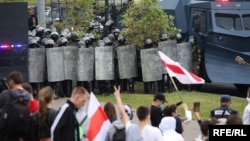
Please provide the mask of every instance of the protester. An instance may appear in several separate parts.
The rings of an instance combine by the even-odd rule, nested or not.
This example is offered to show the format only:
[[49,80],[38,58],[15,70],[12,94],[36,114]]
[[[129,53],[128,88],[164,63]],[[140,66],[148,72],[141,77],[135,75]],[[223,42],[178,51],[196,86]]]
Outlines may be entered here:
[[167,102],[165,96],[163,94],[157,93],[159,94],[155,94],[154,97],[150,110],[150,117],[151,125],[155,127],[158,127],[160,122],[161,122],[162,116],[163,118],[162,108],[164,107],[164,103]]
[[[31,98],[30,101],[29,105],[30,117],[32,117],[32,115],[38,111],[39,105],[39,101],[35,99],[34,100],[33,94],[33,90],[32,86],[28,83],[23,83],[22,86],[25,90],[29,92]],[[23,137],[23,141],[36,141],[34,140],[35,136],[33,139],[33,134],[31,130],[34,130],[32,127],[33,127],[32,121],[31,119],[30,123],[29,127],[30,125],[29,131],[28,129]],[[36,132],[38,130],[36,129],[35,129]]]
[[[114,135],[117,130],[122,130],[126,128],[125,127],[122,120],[122,114],[121,117],[114,121],[112,123],[111,127],[110,127],[106,137],[106,140],[104,141],[112,141],[116,140],[114,138],[115,135]],[[133,112],[130,105],[126,104],[124,104],[123,107],[127,116],[128,116],[129,120],[132,120],[133,118]],[[125,136],[119,138],[121,139],[119,140],[123,140],[126,139],[126,131],[124,130],[124,132]],[[123,135],[119,135],[121,136]]]
[[181,134],[183,133],[185,125],[185,123],[187,123],[192,120],[191,110],[190,112],[188,109],[188,107],[186,103],[182,103],[182,106],[185,112],[185,117],[183,118],[179,116],[177,109],[177,105],[175,104],[170,104],[166,106],[163,110],[163,113],[164,117],[174,117],[176,120],[176,130],[175,128],[176,132],[177,132]]
[[[23,81],[23,77],[22,73],[17,71],[14,71],[10,73],[8,77],[8,83],[10,90],[4,90],[0,95],[0,140],[3,141],[20,141],[20,140],[24,133],[25,129],[25,125],[22,125],[27,122],[19,123],[15,123],[15,127],[10,126],[10,122],[8,120],[11,118],[11,119],[15,118],[19,118],[20,117],[9,117],[12,115],[8,115],[6,118],[7,113],[11,112],[12,111],[8,111],[10,105],[7,103],[11,103],[11,101],[16,100],[22,99],[23,102],[26,106],[27,104],[27,111],[28,109],[28,105],[30,101],[30,95],[27,91],[23,89],[22,85]],[[13,132],[8,132],[6,129],[6,127],[11,128],[13,128]],[[22,131],[20,128],[20,131],[16,131],[22,126]],[[25,113],[29,114],[29,110]],[[14,123],[16,121],[11,121],[11,123]]]
[[35,112],[37,112],[39,105],[39,101],[35,99],[34,100],[33,94],[33,90],[32,86],[28,83],[23,83],[22,86],[25,90],[29,92],[31,100],[30,98],[30,102],[29,105],[30,113],[33,114]]
[[85,88],[81,87],[77,87],[73,89],[70,99],[62,106],[61,106],[55,119],[51,128],[51,132],[52,138],[53,141],[80,141],[80,135],[79,126],[80,126],[78,121],[76,117],[76,113],[78,110],[80,108],[85,104],[88,99],[89,95],[88,91]]
[[238,114],[238,111],[230,107],[231,103],[231,97],[228,95],[221,95],[220,100],[220,107],[214,109],[210,111],[210,115],[211,119],[213,117],[218,119],[221,118],[226,118],[230,115],[234,114]]
[[202,120],[200,116],[199,111],[194,111],[194,114],[197,121],[200,127],[201,134],[200,134],[193,140],[196,141],[209,141],[209,126],[211,125],[220,124],[220,125],[225,123],[219,123],[218,119],[214,118],[203,120]]
[[173,117],[168,117],[169,116],[162,118],[162,119],[159,125],[159,129],[160,129],[163,135],[163,141],[184,141],[184,139],[181,134],[177,133],[175,129],[176,129],[176,119]]
[[249,87],[247,92],[247,96],[246,99],[248,103],[245,107],[244,109],[242,118],[244,126],[245,125],[250,125],[250,87]]
[[51,108],[51,107],[54,102],[54,98],[55,94],[53,89],[51,87],[47,86],[43,88],[39,91],[38,100],[39,98],[39,103],[38,120],[38,125],[39,131],[38,133],[40,141],[49,141],[53,140],[51,138],[50,129],[56,116],[57,112],[57,110]]
[[144,106],[140,106],[139,108],[138,106],[137,113],[136,111],[137,115],[137,116],[139,120],[139,125],[143,139],[143,141],[163,141],[162,135],[160,130],[159,129],[159,128],[149,125],[150,119],[150,111],[148,107]]
[[[143,141],[143,139],[140,132],[139,126],[136,124],[130,122],[132,121],[130,121],[128,116],[127,115],[123,106],[123,105],[120,95],[120,86],[116,87],[115,85],[114,88],[114,95],[116,99],[118,107],[119,110],[121,114],[121,118],[125,127],[126,141]],[[129,114],[132,114],[132,111],[129,111]]]
[[235,115],[229,115],[227,119],[225,124],[228,125],[242,125],[243,123],[242,118],[237,114],[233,114]]
[[116,113],[114,104],[110,102],[107,102],[104,106],[104,110],[109,119],[111,123],[116,120],[117,120],[117,114]]

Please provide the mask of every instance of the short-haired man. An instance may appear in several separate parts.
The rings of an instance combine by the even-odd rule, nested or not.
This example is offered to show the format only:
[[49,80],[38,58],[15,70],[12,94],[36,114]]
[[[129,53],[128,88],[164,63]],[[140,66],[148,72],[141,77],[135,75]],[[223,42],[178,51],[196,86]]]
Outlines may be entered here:
[[77,87],[73,89],[70,99],[62,106],[61,106],[53,123],[51,129],[51,134],[53,141],[80,141],[80,137],[79,124],[77,119],[76,116],[77,111],[85,104],[88,99],[89,95],[88,91],[85,88],[81,87]]
[[156,127],[154,127],[150,125],[149,126],[150,120],[150,111],[148,107],[144,106],[140,106],[137,110],[137,116],[139,120],[139,126],[141,131],[141,135],[142,135],[144,141],[163,141],[163,139],[160,129]]
[[164,107],[164,103],[167,102],[165,96],[163,94],[159,93],[157,94],[155,94],[154,97],[150,110],[150,117],[151,125],[155,127],[158,127],[160,123],[163,116],[162,109]]
[[[30,101],[30,97],[29,93],[25,90],[23,89],[22,85],[23,81],[23,77],[22,73],[17,71],[14,71],[10,73],[8,77],[8,84],[9,90],[4,90],[0,95],[0,120],[1,118],[0,124],[0,128],[3,128],[4,124],[2,121],[4,115],[2,114],[6,113],[8,103],[14,99],[16,99],[21,98],[24,103],[28,105]],[[7,136],[5,133],[1,133],[1,129],[0,130],[0,140],[3,141],[19,141],[21,138],[21,136],[10,135],[10,133],[9,132]]]
[[210,116],[211,118],[215,118],[219,119],[220,118],[224,118],[226,119],[229,115],[238,114],[238,111],[230,107],[231,103],[231,97],[228,95],[221,95],[220,102],[220,107],[214,109],[210,111]]

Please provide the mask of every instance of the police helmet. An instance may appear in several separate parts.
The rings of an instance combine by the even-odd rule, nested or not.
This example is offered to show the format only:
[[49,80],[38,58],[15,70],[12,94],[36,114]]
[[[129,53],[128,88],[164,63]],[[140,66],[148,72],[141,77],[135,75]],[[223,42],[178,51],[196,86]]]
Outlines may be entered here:
[[44,34],[44,27],[40,26],[37,26],[36,31],[36,36],[42,37]]
[[99,40],[97,43],[98,46],[101,47],[105,46],[104,40]]
[[148,45],[153,43],[152,39],[150,38],[146,38],[144,42],[145,45]]
[[125,44],[125,40],[124,36],[120,34],[118,37],[118,41],[120,45],[124,45]]
[[45,36],[47,36],[51,35],[52,31],[50,30],[52,29],[46,28],[44,31]]
[[58,46],[67,46],[68,42],[68,39],[65,37],[60,37],[58,41]]
[[58,38],[59,40],[59,36],[58,32],[52,32],[51,35],[51,39],[55,40],[53,41],[56,42],[57,42]]
[[36,39],[34,38],[30,38],[28,43],[28,47],[31,48],[38,48],[39,46]]
[[96,40],[95,36],[91,33],[89,33],[88,36],[90,38],[91,42],[94,42]]
[[109,46],[113,44],[112,43],[110,39],[111,38],[106,37],[102,40],[104,40],[104,44]]
[[86,45],[84,41],[83,40],[79,40],[81,41],[78,41],[78,46],[79,48],[83,48],[87,46]]
[[71,31],[71,40],[75,40],[74,41],[78,40],[79,36],[77,32],[73,31],[72,33]]
[[65,37],[69,32],[70,34],[70,30],[68,29],[64,29],[60,32],[60,36],[64,36]]
[[160,40],[162,41],[166,41],[168,37],[167,34],[168,33],[163,32],[165,33],[161,33],[160,36]]
[[113,35],[118,37],[120,33],[120,31],[117,27],[116,29],[112,30],[112,33]]
[[112,34],[108,34],[108,37],[112,43],[115,39],[115,36]]
[[53,39],[48,38],[46,41],[45,46],[45,48],[50,48],[54,47],[55,43]]
[[144,48],[152,48],[153,46],[153,42],[151,38],[146,38],[144,41]]

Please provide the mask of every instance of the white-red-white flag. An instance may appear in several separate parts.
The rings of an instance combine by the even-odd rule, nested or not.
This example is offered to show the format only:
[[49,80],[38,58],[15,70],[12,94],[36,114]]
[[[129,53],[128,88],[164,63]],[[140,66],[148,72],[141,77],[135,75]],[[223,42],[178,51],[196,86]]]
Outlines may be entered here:
[[167,71],[170,77],[176,77],[177,80],[181,82],[179,83],[186,84],[203,84],[206,82],[202,78],[190,72],[189,72],[185,69],[177,62],[174,61],[162,52],[160,51],[158,51],[158,55],[159,54],[163,64]]
[[89,124],[89,128],[87,134],[88,135],[86,135],[89,141],[103,141],[106,137],[108,130],[111,124],[111,123],[108,118],[106,114],[101,106],[99,102],[93,93],[91,91],[90,96],[90,97],[88,109]]

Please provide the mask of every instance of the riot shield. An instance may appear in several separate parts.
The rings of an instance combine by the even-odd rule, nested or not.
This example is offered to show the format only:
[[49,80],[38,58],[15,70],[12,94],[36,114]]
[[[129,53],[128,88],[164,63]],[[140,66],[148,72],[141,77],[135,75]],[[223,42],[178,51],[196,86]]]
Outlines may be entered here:
[[[177,50],[176,45],[177,47],[177,41],[175,40],[170,40],[166,41],[158,42],[158,46],[159,50],[160,50],[164,53],[169,57],[175,61],[177,60]],[[167,74],[167,71],[163,65],[162,66],[162,70],[163,74]]]
[[78,56],[77,58],[78,51],[78,47],[76,46],[66,46],[62,47],[63,49],[63,55],[64,61],[63,59],[64,67],[64,74],[65,80],[76,80],[77,74],[77,62]]
[[44,82],[45,76],[45,48],[31,48],[33,49],[28,49],[28,72],[29,82],[31,83],[35,83]]
[[162,65],[160,57],[157,52],[158,50],[158,48],[151,48],[149,49],[144,49],[140,50],[141,61],[142,77],[144,82],[157,81],[162,79]]
[[56,47],[54,48],[47,48],[46,51],[47,67],[48,81],[51,82],[61,81],[65,80],[64,77],[64,69],[63,52],[63,48],[61,47]]
[[91,47],[89,48],[79,48],[78,54],[78,58],[77,73],[77,81],[93,81],[94,79],[94,65],[95,61],[94,63],[95,57],[94,59],[95,53],[95,49]]
[[96,80],[114,80],[115,73],[114,70],[114,47],[112,46],[106,46],[102,47],[96,47],[95,50],[95,76]]
[[192,57],[193,59],[192,51],[192,47],[190,42],[184,42],[182,43],[178,43],[176,49],[177,47],[177,59],[176,61],[180,63],[180,65],[186,69],[186,70],[191,72],[192,70]]
[[120,79],[123,79],[135,77],[138,75],[137,70],[137,62],[136,47],[133,45],[126,45],[128,46],[123,46],[117,47],[117,55],[118,59],[119,75]]

